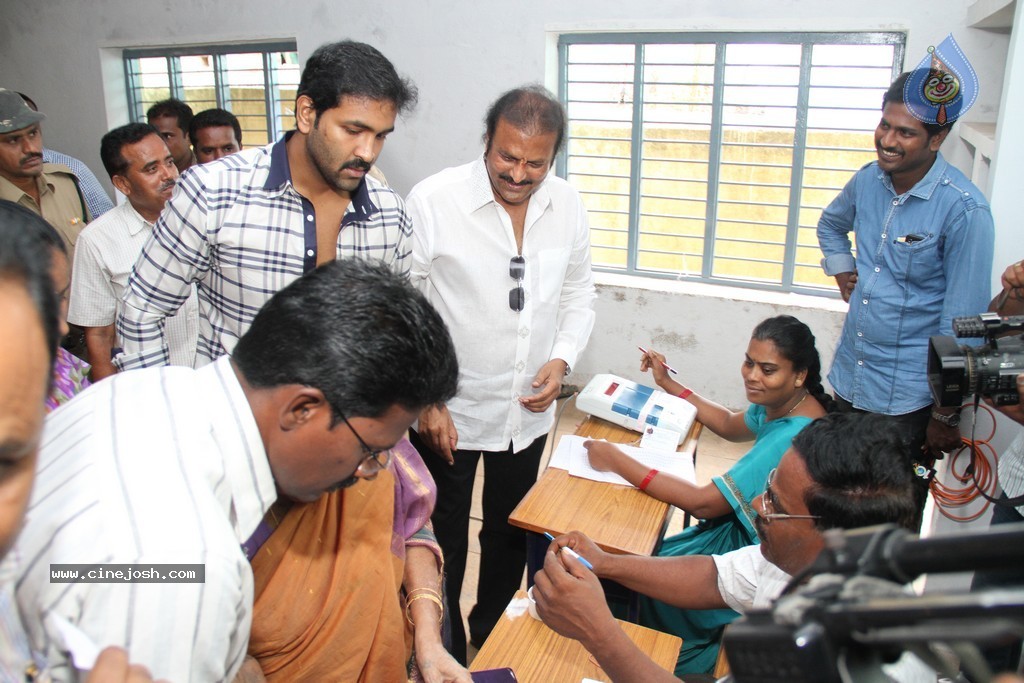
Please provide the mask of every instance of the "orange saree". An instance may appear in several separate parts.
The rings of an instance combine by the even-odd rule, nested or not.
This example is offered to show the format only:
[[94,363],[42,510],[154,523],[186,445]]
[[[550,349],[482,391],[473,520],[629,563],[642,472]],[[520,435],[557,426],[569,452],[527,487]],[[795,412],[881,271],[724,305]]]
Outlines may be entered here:
[[428,473],[425,482],[419,472],[427,473],[418,455],[405,440],[395,448],[392,466],[374,479],[321,497],[313,503],[292,506],[251,560],[255,583],[253,620],[248,653],[258,660],[268,681],[320,680],[325,681],[407,681],[407,665],[411,655],[412,633],[404,617],[402,590],[406,544],[420,544],[417,533],[429,518],[436,493]]

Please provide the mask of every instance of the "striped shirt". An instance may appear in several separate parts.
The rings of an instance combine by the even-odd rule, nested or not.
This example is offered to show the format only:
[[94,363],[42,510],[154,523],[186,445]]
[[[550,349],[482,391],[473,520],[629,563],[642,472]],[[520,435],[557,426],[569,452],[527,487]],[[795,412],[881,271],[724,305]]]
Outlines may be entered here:
[[[0,683],[20,683],[30,680],[34,683],[43,683],[50,680],[48,669],[41,658],[34,659],[29,647],[20,616],[17,610],[14,595],[14,581],[16,577],[19,560],[17,550],[11,550],[0,562]],[[33,672],[34,677],[29,677],[29,672]]]
[[[317,266],[316,212],[311,202],[297,192],[291,181],[286,145],[289,135],[271,145],[234,154],[211,163],[190,168],[181,177],[133,271],[117,321],[117,332],[125,352],[114,360],[120,370],[168,363],[168,354],[161,323],[187,300],[190,282],[197,285],[200,315],[197,367],[230,352],[270,296]],[[412,225],[401,197],[369,176],[356,190],[340,225],[336,256],[384,260],[398,273],[408,274]]]
[[94,219],[114,208],[114,204],[96,177],[85,163],[74,157],[44,147],[42,154],[44,162],[49,163],[62,164],[70,168],[78,179],[80,189],[91,214]]
[[[1012,443],[998,459],[998,480],[1001,488],[1007,497],[1013,498],[1024,494],[1024,431],[1020,431]],[[1018,513],[1024,515],[1024,504],[1016,508]]]
[[[114,324],[118,305],[121,299],[133,267],[153,228],[134,208],[129,201],[87,225],[79,236],[75,254],[74,275],[71,285],[71,295],[67,318],[69,323],[85,327],[103,327]],[[172,316],[167,318],[165,330],[169,349],[170,364],[192,367],[195,359],[198,331],[198,307],[194,291],[182,307]],[[120,346],[120,340],[115,340],[115,346]]]
[[[98,383],[47,417],[39,458],[37,477],[18,547],[22,558],[16,585],[16,597],[32,647],[46,656],[58,681],[74,679],[61,634],[51,615],[59,615],[85,633],[98,646],[118,645],[128,649],[130,662],[146,665],[156,677],[181,683],[232,680],[245,655],[252,614],[253,576],[240,547],[276,499],[275,486],[257,425],[228,357],[198,370],[174,367],[120,374]],[[119,564],[190,563],[205,564],[205,583],[50,583],[50,563]]]

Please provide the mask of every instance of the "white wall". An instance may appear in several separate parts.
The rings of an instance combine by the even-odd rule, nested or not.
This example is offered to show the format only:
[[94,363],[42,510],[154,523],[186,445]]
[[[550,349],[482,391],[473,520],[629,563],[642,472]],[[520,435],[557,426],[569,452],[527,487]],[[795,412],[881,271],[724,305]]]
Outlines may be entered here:
[[845,306],[836,301],[823,310],[821,301],[812,297],[749,292],[743,300],[737,300],[737,289],[657,281],[657,289],[637,288],[631,278],[605,276],[598,287],[597,322],[589,347],[577,364],[571,381],[582,384],[595,374],[612,373],[653,386],[652,376],[639,372],[639,346],[660,350],[679,373],[677,380],[712,399],[735,408],[746,405],[740,369],[752,330],[763,319],[781,314],[793,315],[807,324],[815,335],[825,375],[830,364],[843,320]]
[[993,267],[993,289],[1001,289],[999,282],[1001,275],[1009,264],[1024,259],[1024,241],[1021,228],[1020,198],[1024,195],[1024,158],[1019,152],[1024,149],[1024,127],[1019,125],[1021,111],[1024,106],[1024,2],[1018,2],[1014,20],[1014,25],[1007,57],[1007,65],[1017,64],[1015,74],[1008,68],[1004,78],[1003,95],[996,134],[996,148],[1004,152],[996,155],[990,172],[992,193],[991,202],[994,221],[997,227],[995,257]]
[[[0,86],[29,92],[48,116],[44,131],[47,145],[82,158],[103,176],[98,156],[98,140],[107,129],[127,121],[120,47],[294,38],[303,61],[318,44],[346,37],[367,41],[381,49],[420,88],[420,105],[389,139],[381,163],[393,185],[403,194],[420,179],[444,167],[462,163],[479,153],[483,111],[499,92],[522,83],[544,81],[553,88],[554,42],[559,31],[578,30],[815,30],[908,30],[906,66],[911,67],[950,32],[955,35],[984,81],[970,118],[994,120],[1001,92],[1009,36],[963,27],[967,3],[962,0],[880,0],[799,2],[795,0],[690,0],[686,2],[589,0],[494,2],[490,0],[386,0],[373,4],[339,0],[219,2],[212,0],[179,0],[173,3],[131,0],[49,0],[40,4],[0,0]],[[636,343],[654,345],[686,368],[685,380],[729,405],[742,405],[743,397],[737,369],[751,329],[762,318],[786,311],[812,324],[827,365],[842,318],[835,301],[806,303],[801,297],[747,297],[741,290],[717,289],[713,297],[696,295],[707,290],[682,288],[691,295],[639,290],[622,284],[601,288],[598,325],[590,348],[576,369],[581,380],[597,372],[636,373]],[[950,139],[943,152],[967,171],[971,162],[960,139]]]

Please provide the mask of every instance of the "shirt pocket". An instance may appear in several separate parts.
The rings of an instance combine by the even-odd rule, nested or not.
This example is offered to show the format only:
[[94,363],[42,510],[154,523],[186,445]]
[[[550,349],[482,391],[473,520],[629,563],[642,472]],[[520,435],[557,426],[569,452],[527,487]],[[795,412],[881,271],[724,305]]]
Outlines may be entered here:
[[540,303],[549,304],[556,304],[560,301],[562,287],[564,283],[571,249],[566,248],[553,248],[541,250],[537,255],[538,271],[536,282],[538,286],[536,297]]
[[941,258],[939,252],[939,237],[937,233],[920,230],[891,238],[889,265],[894,276],[901,280],[913,282],[918,285],[942,276]]

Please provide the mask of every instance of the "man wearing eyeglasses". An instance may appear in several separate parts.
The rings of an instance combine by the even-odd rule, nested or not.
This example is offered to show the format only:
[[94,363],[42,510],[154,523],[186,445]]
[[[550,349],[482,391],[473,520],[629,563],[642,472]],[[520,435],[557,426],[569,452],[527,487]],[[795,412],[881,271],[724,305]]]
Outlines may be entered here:
[[[19,547],[22,557],[16,594],[32,647],[48,659],[58,681],[75,679],[68,653],[83,654],[65,621],[98,646],[126,646],[132,662],[147,666],[155,676],[175,681],[231,681],[246,656],[260,582],[243,548],[270,509],[282,499],[311,504],[328,499],[326,494],[379,475],[386,484],[389,453],[425,405],[449,399],[456,390],[457,368],[454,346],[438,314],[404,278],[383,265],[353,259],[328,263],[273,295],[231,353],[199,369],[168,367],[120,373],[75,398],[50,416],[41,442],[36,485]],[[381,608],[357,627],[349,622],[343,638],[356,643],[375,638],[374,623],[395,617],[401,642],[406,627],[397,593],[394,563],[383,561],[346,568],[352,574],[337,594],[349,602],[377,590]],[[205,574],[200,582],[175,582],[168,567],[158,568],[159,582],[53,582],[52,565],[82,564],[81,573],[115,563],[145,570],[168,563],[200,566]],[[383,553],[390,553],[392,500],[363,494],[361,513],[344,517],[346,529],[385,519]],[[337,596],[312,591],[309,573],[301,574],[303,599],[276,606],[282,613],[309,612]],[[406,652],[392,645],[393,664],[404,681]],[[310,522],[292,533],[318,535],[322,528]],[[359,675],[313,676],[305,680],[355,680]],[[321,545],[334,552],[339,540],[324,533]],[[326,618],[317,628],[333,632],[335,622]],[[396,675],[377,674],[368,680],[396,680]],[[343,548],[351,557],[366,551],[360,547]],[[347,618],[339,607],[330,618]]]
[[442,171],[416,185],[406,202],[414,223],[411,279],[440,311],[454,337],[461,368],[458,395],[446,405],[431,407],[420,416],[413,439],[438,485],[438,501],[431,520],[446,557],[446,584],[452,610],[453,656],[465,661],[465,635],[458,604],[466,561],[469,516],[475,474],[481,455],[484,461],[483,524],[480,535],[481,563],[477,604],[468,618],[472,642],[482,644],[521,582],[525,565],[525,533],[507,523],[508,516],[535,481],[562,380],[587,344],[594,322],[594,289],[590,263],[589,228],[580,196],[568,183],[550,172],[565,135],[566,119],[562,106],[542,87],[523,87],[504,93],[487,112],[484,155],[468,164]]
[[[575,532],[556,538],[548,552],[543,569],[537,572],[534,596],[543,621],[560,634],[581,641],[613,681],[675,681],[675,677],[646,657],[618,627],[607,606],[598,577],[611,579],[637,591],[683,609],[719,609],[728,607],[739,611],[771,605],[792,577],[811,564],[825,545],[822,531],[894,523],[912,530],[916,511],[911,471],[899,465],[905,461],[907,448],[899,431],[882,416],[867,414],[830,414],[805,427],[768,478],[764,494],[754,503],[759,544],[718,556],[645,557],[607,554],[582,533]],[[569,546],[593,565],[592,572],[557,548]]]

